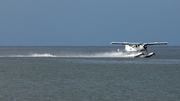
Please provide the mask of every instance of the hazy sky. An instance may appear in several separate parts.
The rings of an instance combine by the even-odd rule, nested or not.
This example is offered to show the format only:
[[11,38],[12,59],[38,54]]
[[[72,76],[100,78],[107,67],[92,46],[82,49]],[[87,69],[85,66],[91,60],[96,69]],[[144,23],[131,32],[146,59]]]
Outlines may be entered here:
[[169,45],[180,45],[180,0],[0,0],[0,45],[3,46],[108,46],[111,41],[115,41],[142,42],[154,42],[165,41],[169,42]]

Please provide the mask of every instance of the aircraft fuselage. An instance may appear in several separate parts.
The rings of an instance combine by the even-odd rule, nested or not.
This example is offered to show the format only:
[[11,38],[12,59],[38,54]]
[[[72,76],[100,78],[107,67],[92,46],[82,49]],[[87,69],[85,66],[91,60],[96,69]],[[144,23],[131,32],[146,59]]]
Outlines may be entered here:
[[125,50],[130,52],[137,51],[146,51],[147,47],[146,45],[125,45]]

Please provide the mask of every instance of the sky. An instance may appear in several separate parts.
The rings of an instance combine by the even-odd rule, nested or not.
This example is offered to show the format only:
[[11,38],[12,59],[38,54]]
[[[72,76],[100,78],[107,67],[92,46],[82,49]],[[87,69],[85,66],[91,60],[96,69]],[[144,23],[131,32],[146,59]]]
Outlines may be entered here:
[[180,46],[180,0],[0,0],[0,46],[109,46],[111,41],[126,42],[169,42],[168,45],[173,46]]

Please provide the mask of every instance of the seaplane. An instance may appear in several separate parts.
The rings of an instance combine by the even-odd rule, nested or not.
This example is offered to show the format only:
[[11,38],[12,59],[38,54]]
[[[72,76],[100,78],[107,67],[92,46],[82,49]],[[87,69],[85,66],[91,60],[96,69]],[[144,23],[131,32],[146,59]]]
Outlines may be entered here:
[[[128,53],[132,53],[132,52],[137,54],[130,55],[130,56],[135,58],[139,57],[146,58],[148,58],[156,54],[153,52],[148,53],[147,48],[147,46],[152,45],[166,45],[169,43],[167,42],[158,42],[144,43],[139,43],[125,42],[112,42],[109,44],[124,45],[125,45],[125,52]],[[118,50],[119,52],[119,49]]]

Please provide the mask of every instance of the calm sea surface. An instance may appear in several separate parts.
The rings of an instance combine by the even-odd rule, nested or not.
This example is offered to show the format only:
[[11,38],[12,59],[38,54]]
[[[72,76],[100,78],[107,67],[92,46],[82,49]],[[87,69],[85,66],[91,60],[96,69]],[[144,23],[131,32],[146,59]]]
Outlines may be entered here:
[[[99,47],[91,47],[87,46],[79,47],[8,47],[0,46],[0,101],[69,101],[136,101],[176,101],[180,100],[180,47],[170,46],[166,46],[148,47],[150,53],[155,51],[156,55],[149,58],[131,58],[127,57],[125,53],[121,52],[125,47],[117,47],[115,46],[111,47],[107,46]],[[117,49],[121,50],[118,54]]]

